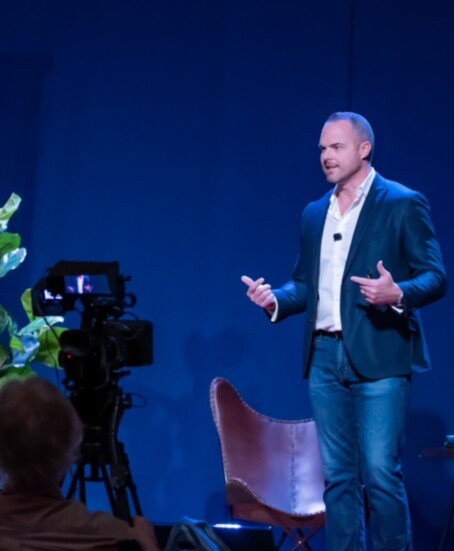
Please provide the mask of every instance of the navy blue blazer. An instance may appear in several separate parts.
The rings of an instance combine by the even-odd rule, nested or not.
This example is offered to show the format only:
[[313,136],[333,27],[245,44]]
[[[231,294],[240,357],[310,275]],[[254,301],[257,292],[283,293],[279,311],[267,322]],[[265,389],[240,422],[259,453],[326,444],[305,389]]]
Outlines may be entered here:
[[[355,368],[367,378],[375,379],[408,374],[430,368],[430,362],[419,314],[417,309],[442,297],[446,293],[447,280],[438,243],[431,220],[429,204],[424,196],[398,183],[387,180],[377,174],[373,182],[359,217],[347,259],[341,287],[341,319],[345,346]],[[291,280],[279,289],[273,290],[279,305],[277,322],[296,313],[307,312],[304,339],[304,376],[308,376],[318,300],[318,286],[322,232],[332,190],[324,196],[307,206],[302,215],[300,233],[300,250]],[[360,292],[359,285],[349,280],[352,275],[365,277],[369,271],[378,278],[376,266],[380,259],[404,293],[404,314],[400,315],[388,306],[375,306],[368,303]]]

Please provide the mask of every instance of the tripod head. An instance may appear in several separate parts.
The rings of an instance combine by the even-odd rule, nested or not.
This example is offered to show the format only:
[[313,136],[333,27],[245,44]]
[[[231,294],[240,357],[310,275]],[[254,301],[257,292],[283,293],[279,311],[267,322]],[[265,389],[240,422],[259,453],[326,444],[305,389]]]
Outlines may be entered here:
[[66,378],[63,382],[69,393],[69,398],[73,404],[85,428],[86,432],[97,431],[103,434],[110,435],[117,435],[119,426],[123,416],[124,412],[132,407],[132,399],[130,394],[124,392],[123,388],[118,384],[118,380],[128,375],[130,371],[125,370],[117,372],[115,378],[108,383],[99,388],[86,388],[76,385],[71,381]]

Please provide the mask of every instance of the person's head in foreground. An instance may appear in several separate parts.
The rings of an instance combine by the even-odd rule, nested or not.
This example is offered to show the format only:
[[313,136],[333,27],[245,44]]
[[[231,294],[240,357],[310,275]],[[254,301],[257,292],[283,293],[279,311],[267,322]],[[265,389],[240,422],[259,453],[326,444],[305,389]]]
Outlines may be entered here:
[[23,380],[15,380],[8,383],[0,390],[0,469],[3,473],[6,488],[23,488],[40,487],[50,483],[60,483],[76,457],[83,433],[82,424],[71,402],[50,382],[37,376]]

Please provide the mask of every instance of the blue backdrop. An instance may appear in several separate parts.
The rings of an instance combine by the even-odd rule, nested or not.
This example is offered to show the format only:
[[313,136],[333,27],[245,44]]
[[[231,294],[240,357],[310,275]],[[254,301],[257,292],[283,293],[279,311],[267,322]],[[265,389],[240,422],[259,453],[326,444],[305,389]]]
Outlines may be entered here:
[[[450,0],[357,2],[350,0],[318,2],[257,0],[0,0],[0,178],[3,201],[15,190],[24,200],[9,229],[20,232],[29,255],[24,265],[1,282],[1,302],[20,316],[19,295],[58,260],[119,260],[124,274],[134,276],[128,288],[139,297],[134,313],[155,323],[155,364],[135,370],[123,383],[124,390],[142,395],[120,426],[146,516],[158,522],[174,522],[184,514],[217,522],[228,519],[218,443],[209,407],[208,384],[218,374],[231,379],[252,406],[272,416],[295,418],[310,416],[306,384],[301,379],[301,316],[274,327],[247,300],[240,275],[264,276],[276,286],[288,279],[296,255],[300,209],[328,189],[319,167],[318,138],[323,122],[332,111],[350,109],[364,114],[375,128],[377,143],[374,166],[384,175],[424,192],[430,201],[448,272],[452,272],[452,189],[454,36],[452,30],[454,3]],[[415,379],[405,457],[407,484],[412,507],[416,551],[433,550],[440,535],[454,473],[448,461],[419,459],[421,448],[442,444],[445,434],[454,431],[451,328],[451,296],[423,312],[435,370]],[[92,506],[106,507],[103,492],[93,490]],[[39,373],[55,380],[52,370],[38,366]],[[77,315],[67,321],[77,327]]]

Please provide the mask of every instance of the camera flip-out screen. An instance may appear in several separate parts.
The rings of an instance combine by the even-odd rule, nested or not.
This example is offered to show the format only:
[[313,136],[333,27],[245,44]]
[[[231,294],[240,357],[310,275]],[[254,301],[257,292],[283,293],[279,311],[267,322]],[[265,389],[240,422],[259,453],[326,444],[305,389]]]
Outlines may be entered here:
[[106,305],[115,304],[121,300],[122,287],[118,262],[61,261],[49,270],[47,276],[40,281],[37,290],[36,302],[40,305],[40,315],[54,313],[52,306],[62,305],[64,310],[71,309],[76,299],[88,300],[95,305]]

